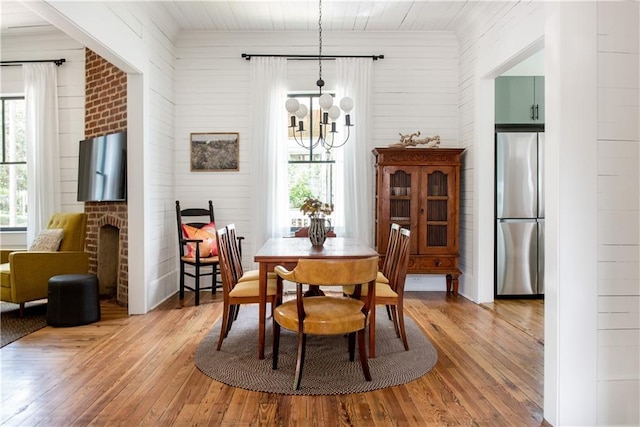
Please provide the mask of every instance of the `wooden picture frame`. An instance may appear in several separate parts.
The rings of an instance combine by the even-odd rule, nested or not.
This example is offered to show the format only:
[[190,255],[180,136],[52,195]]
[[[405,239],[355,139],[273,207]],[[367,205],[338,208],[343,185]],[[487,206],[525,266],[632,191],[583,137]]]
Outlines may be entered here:
[[190,133],[190,167],[192,172],[231,171],[239,171],[239,132],[200,132],[200,133]]

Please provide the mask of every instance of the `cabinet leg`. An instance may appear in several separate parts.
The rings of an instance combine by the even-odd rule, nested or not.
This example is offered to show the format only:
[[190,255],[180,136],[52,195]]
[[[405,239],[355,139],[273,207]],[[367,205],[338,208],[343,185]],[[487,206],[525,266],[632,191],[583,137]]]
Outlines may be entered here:
[[447,274],[446,277],[447,289],[447,293],[451,293],[452,292],[454,296],[458,296],[459,279],[458,281],[459,275],[457,274]]

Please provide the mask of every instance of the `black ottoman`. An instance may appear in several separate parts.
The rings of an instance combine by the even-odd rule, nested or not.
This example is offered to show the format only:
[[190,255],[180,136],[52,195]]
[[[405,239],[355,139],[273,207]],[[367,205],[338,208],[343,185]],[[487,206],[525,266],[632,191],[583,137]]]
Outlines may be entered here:
[[47,324],[51,326],[77,326],[92,323],[100,320],[99,286],[97,277],[93,274],[70,274],[51,277],[48,282]]

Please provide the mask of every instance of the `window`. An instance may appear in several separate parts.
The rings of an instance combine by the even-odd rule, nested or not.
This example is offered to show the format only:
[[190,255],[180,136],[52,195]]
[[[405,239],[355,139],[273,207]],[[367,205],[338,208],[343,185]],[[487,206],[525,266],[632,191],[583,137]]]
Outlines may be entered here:
[[[335,161],[324,151],[320,145],[314,148],[313,144],[319,135],[320,108],[318,104],[319,94],[291,94],[290,97],[296,97],[300,103],[308,106],[309,112],[304,120],[304,130],[301,135],[297,132],[294,138],[293,129],[289,129],[288,149],[289,157],[288,173],[289,179],[289,201],[290,205],[289,212],[291,231],[309,224],[309,219],[298,210],[306,198],[315,197],[324,202],[333,203],[335,175]],[[305,147],[296,142],[297,138]]]
[[1,97],[2,117],[2,149],[0,161],[0,230],[26,230],[27,224],[27,175],[25,129],[25,101],[23,97]]

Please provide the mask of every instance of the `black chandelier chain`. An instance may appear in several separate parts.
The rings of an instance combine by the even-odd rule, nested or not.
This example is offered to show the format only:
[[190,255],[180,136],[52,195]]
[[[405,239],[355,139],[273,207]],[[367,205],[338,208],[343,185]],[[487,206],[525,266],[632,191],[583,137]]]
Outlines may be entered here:
[[319,53],[318,57],[319,67],[319,79],[317,83],[320,89],[320,94],[324,83],[322,79],[322,0],[319,0],[319,16],[318,20],[319,34]]

